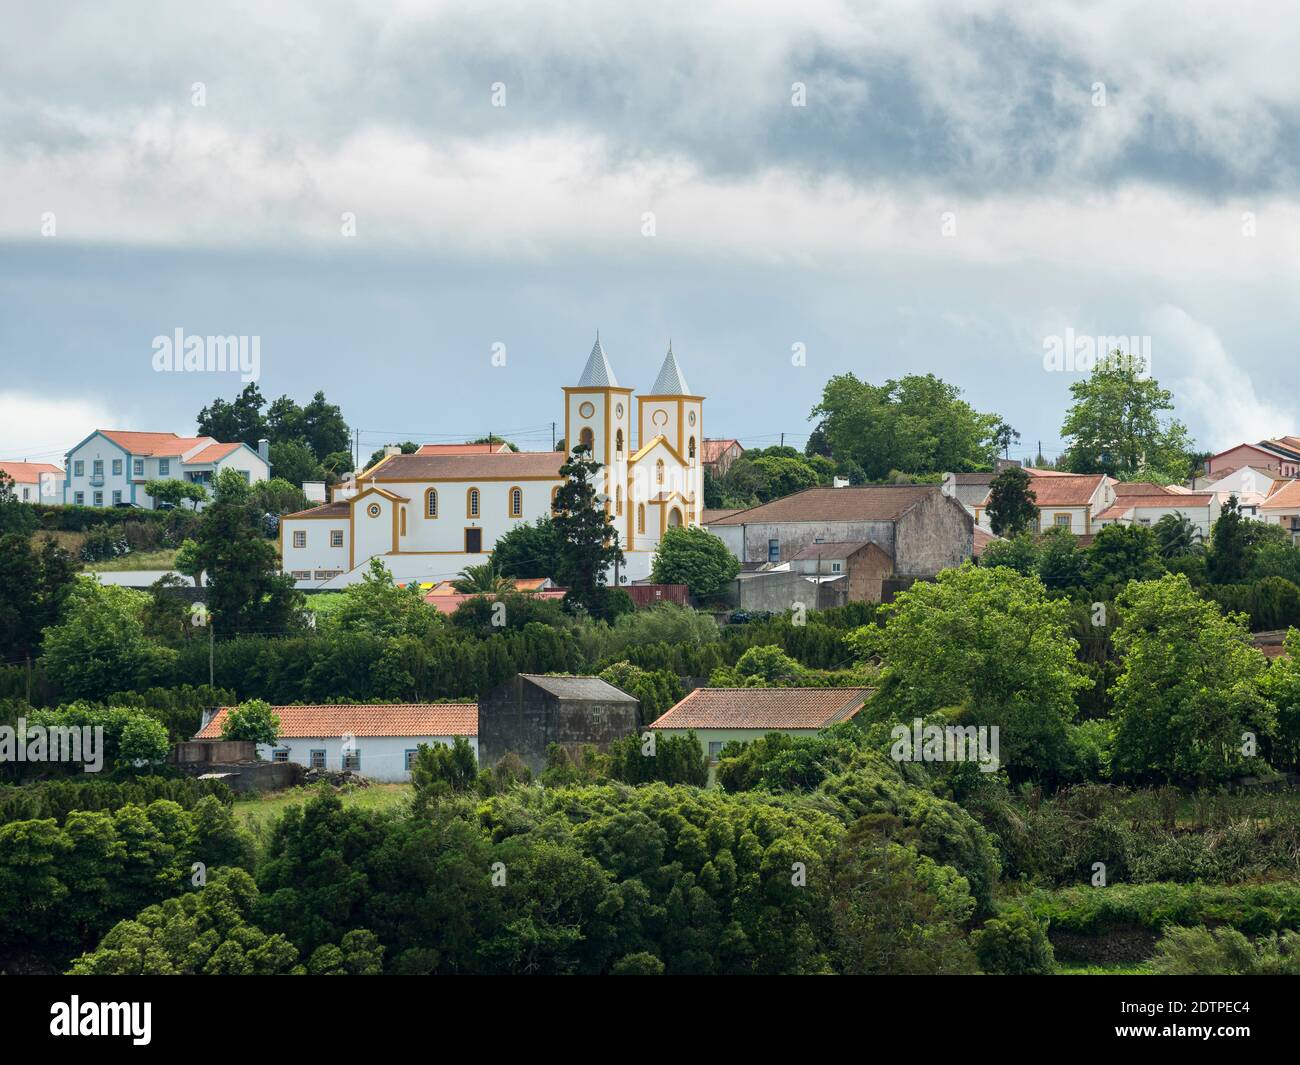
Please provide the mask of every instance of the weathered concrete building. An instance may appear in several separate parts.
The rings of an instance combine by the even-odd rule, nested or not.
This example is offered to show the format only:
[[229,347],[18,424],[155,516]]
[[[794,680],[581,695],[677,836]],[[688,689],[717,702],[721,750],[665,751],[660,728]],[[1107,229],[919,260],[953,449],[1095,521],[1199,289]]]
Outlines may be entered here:
[[606,752],[611,743],[637,731],[640,701],[597,677],[570,677],[521,674],[480,696],[478,707],[478,752],[481,766],[492,766],[509,751],[519,755],[536,774],[544,768],[548,745],[558,742],[576,760],[585,744]]
[[869,575],[864,570],[863,581],[876,586],[888,580],[927,578],[973,557],[974,518],[962,504],[933,485],[888,485],[809,489],[760,506],[730,514],[707,524],[708,530],[722,540],[743,564],[780,564],[800,558],[801,565],[821,545],[846,544],[874,544],[890,563],[889,567],[873,552]]

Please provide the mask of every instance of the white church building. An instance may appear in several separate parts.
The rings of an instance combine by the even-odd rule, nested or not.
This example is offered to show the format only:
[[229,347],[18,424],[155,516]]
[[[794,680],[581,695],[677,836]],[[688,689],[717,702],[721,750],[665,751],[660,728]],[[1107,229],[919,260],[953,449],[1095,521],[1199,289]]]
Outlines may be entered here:
[[[282,518],[280,533],[283,567],[304,587],[337,587],[356,582],[372,558],[379,557],[398,582],[452,579],[465,567],[486,562],[497,540],[514,526],[550,514],[562,480],[559,470],[566,460],[564,452],[509,452],[466,454],[428,453],[390,454],[357,476],[354,495]],[[602,465],[597,477],[598,498],[612,518],[627,560],[619,575],[620,584],[647,577],[660,539],[668,527],[699,524],[703,495],[703,398],[690,391],[670,346],[650,393],[638,396],[619,384],[598,336],[578,383],[564,388],[564,446],[589,445],[591,457]]]

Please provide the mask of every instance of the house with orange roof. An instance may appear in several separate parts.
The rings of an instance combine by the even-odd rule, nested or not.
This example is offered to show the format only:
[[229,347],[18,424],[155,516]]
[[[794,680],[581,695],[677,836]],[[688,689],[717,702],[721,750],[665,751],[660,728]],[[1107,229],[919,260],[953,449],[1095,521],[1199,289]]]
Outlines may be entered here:
[[0,470],[13,481],[15,498],[22,502],[53,504],[61,503],[64,471],[54,464],[0,460]]
[[269,443],[261,440],[256,451],[242,443],[224,443],[207,436],[185,437],[173,433],[99,429],[70,449],[66,456],[61,497],[63,504],[99,507],[131,505],[152,510],[155,501],[142,488],[147,481],[177,479],[208,486],[224,469],[235,469],[251,484],[270,477]]
[[831,725],[852,719],[874,692],[871,688],[793,688],[696,688],[647,727],[650,731],[683,736],[693,732],[712,765],[717,762],[720,753],[729,742],[749,743],[771,732],[792,736],[811,736]]
[[1292,542],[1300,546],[1300,479],[1276,483],[1272,492],[1259,506],[1258,511],[1260,519],[1268,523],[1282,525],[1291,536]]
[[[1103,474],[1075,474],[1026,468],[1030,476],[1029,489],[1035,497],[1038,516],[1036,531],[1044,532],[1052,528],[1064,528],[1076,535],[1092,535],[1096,530],[1096,517],[1116,501],[1115,480]],[[988,495],[974,507],[976,523],[987,526]]]
[[1208,538],[1212,524],[1218,514],[1217,497],[1212,493],[1181,493],[1161,492],[1149,494],[1127,494],[1119,496],[1111,506],[1094,517],[1094,524],[1098,529],[1111,524],[1152,526],[1167,515],[1177,515],[1189,519],[1202,536]]
[[[268,761],[296,763],[308,768],[356,771],[376,781],[399,782],[409,780],[411,766],[420,744],[451,746],[457,737],[464,737],[477,754],[478,708],[474,703],[419,704],[378,704],[286,705],[271,707],[281,724],[278,743],[258,745],[258,757]],[[204,722],[194,740],[219,739],[231,708],[224,706]]]

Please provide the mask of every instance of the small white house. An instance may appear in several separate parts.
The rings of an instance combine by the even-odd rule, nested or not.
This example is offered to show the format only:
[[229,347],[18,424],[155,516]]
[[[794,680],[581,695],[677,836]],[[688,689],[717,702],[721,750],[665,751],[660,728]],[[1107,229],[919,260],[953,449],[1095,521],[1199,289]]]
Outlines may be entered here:
[[67,452],[61,502],[68,505],[107,507],[125,503],[151,509],[155,503],[142,487],[150,480],[182,480],[209,486],[224,469],[238,470],[251,484],[270,478],[268,451],[264,441],[256,451],[242,443],[221,443],[210,437],[181,437],[173,433],[97,430]]
[[[477,758],[478,704],[447,704],[394,704],[286,705],[272,707],[280,722],[280,739],[276,745],[258,745],[258,756],[269,761],[294,762],[309,768],[351,770],[377,781],[402,782],[409,780],[409,771],[419,745],[452,745],[457,736],[466,737]],[[204,723],[194,739],[219,739],[230,707],[223,707]]]
[[17,461],[0,461],[0,470],[14,481],[14,493],[17,500],[29,503],[56,504],[62,502],[64,471],[54,464]]
[[1208,538],[1218,511],[1213,493],[1166,493],[1159,494],[1122,496],[1109,508],[1096,516],[1095,523],[1098,528],[1111,524],[1120,524],[1154,526],[1163,516],[1174,515],[1186,517],[1203,537]]

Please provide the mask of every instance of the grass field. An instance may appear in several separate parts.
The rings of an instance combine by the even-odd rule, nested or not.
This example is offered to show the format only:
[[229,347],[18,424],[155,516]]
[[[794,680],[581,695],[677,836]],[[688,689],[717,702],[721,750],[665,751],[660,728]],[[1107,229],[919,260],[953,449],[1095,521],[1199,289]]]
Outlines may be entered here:
[[[280,815],[291,806],[303,804],[313,793],[313,787],[298,787],[261,796],[235,799],[234,808],[235,815],[248,827],[256,831],[264,830]],[[410,784],[374,784],[365,788],[354,788],[340,792],[340,797],[345,805],[380,810],[397,808],[408,799],[412,791]]]
[[173,548],[164,548],[159,550],[132,552],[114,559],[87,564],[83,567],[87,570],[110,571],[169,570],[173,568],[177,551]]
[[1123,976],[1140,975],[1151,975],[1150,969],[1143,964],[1122,964],[1110,966],[1090,965],[1073,966],[1066,964],[1058,964],[1057,975],[1119,975]]

